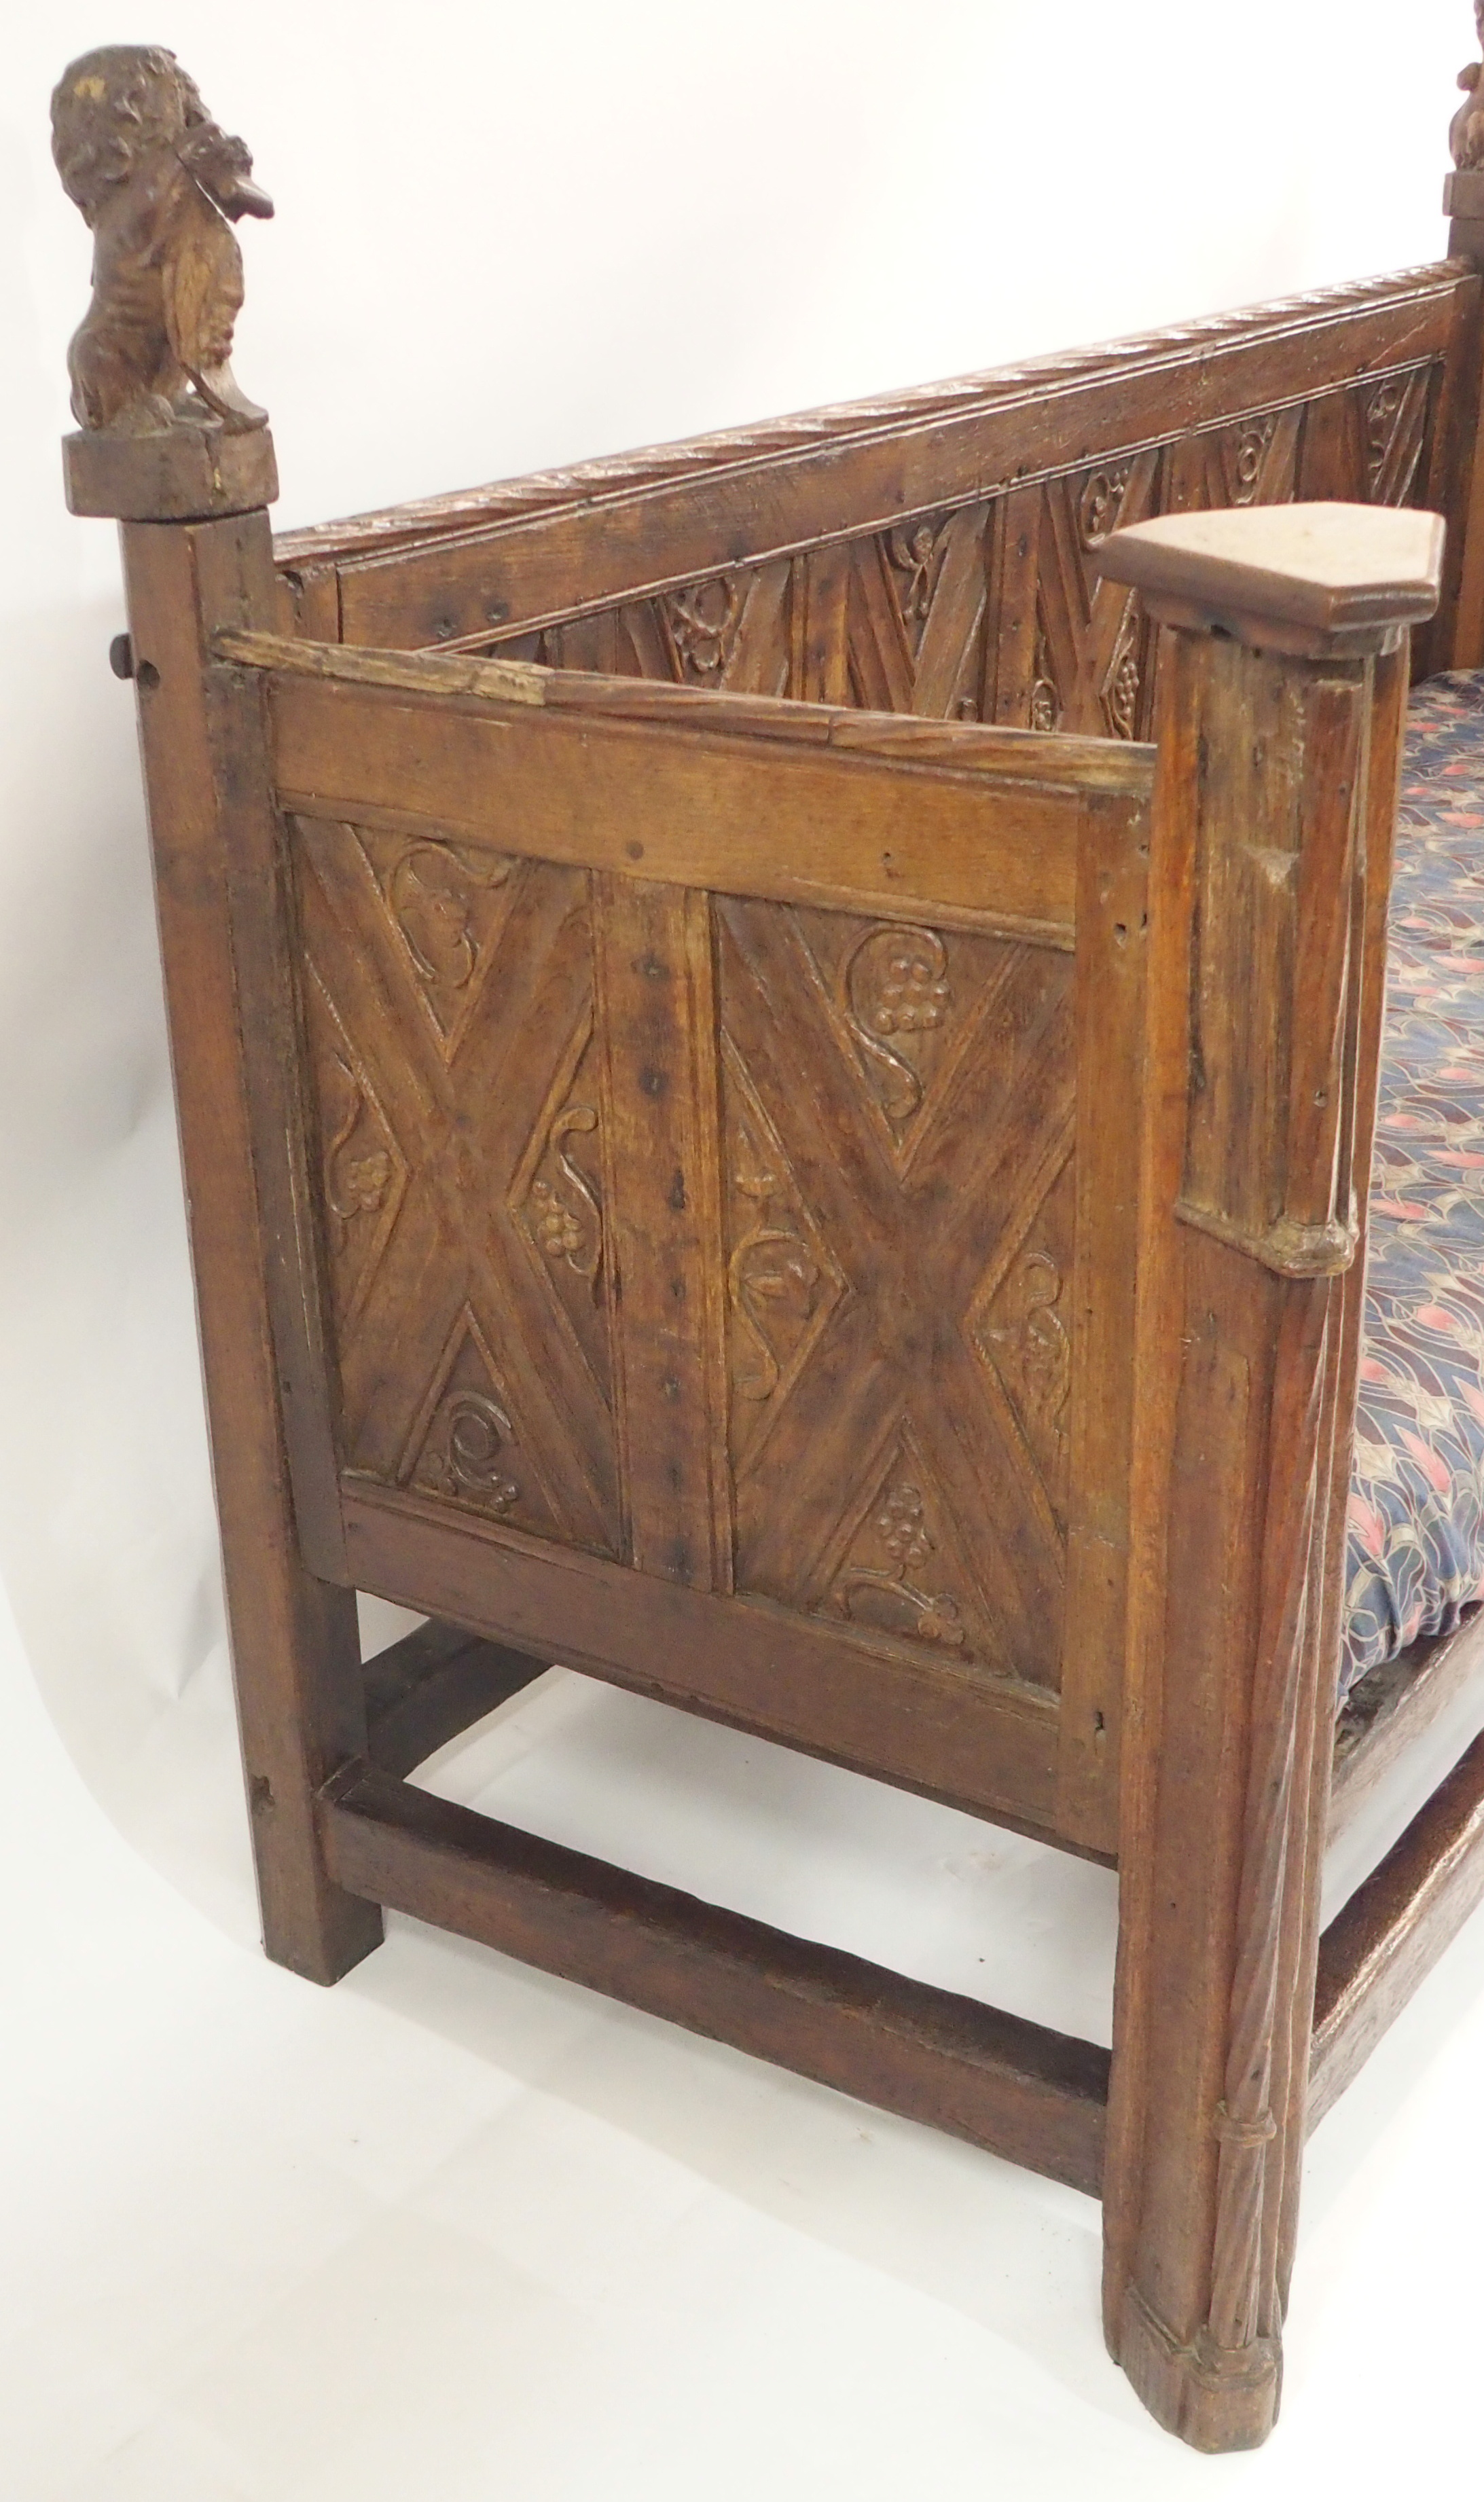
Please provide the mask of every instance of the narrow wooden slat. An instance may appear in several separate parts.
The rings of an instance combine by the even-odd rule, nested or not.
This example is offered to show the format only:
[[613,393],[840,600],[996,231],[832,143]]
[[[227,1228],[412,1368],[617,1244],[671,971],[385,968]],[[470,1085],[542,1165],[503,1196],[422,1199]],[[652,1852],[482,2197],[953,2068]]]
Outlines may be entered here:
[[219,659],[293,678],[442,696],[466,696],[624,722],[667,723],[719,736],[777,740],[799,746],[848,749],[857,756],[947,766],[1045,793],[1146,799],[1153,788],[1153,746],[1085,735],[1043,733],[972,722],[949,722],[742,693],[549,667],[528,661],[364,649],[256,632],[222,631],[213,646]]
[[1320,1944],[1307,2124],[1318,2125],[1484,1895],[1484,1737],[1475,1741],[1382,1862],[1326,1931]]
[[542,1675],[552,1663],[539,1656],[519,1652],[450,1624],[429,1620],[364,1665],[370,1760],[381,1770],[400,1777]]
[[1329,1840],[1336,1840],[1381,1778],[1466,1687],[1478,1681],[1484,1705],[1484,1610],[1478,1610],[1454,1633],[1413,1644],[1393,1661],[1365,1674],[1348,1697],[1335,1726]]
[[1100,2183],[1109,2054],[1104,2049],[765,1925],[430,1796],[369,1768],[329,1787],[320,1804],[320,1824],[328,1864],[347,1891],[431,1922],[884,2108],[926,2122],[1096,2196]]

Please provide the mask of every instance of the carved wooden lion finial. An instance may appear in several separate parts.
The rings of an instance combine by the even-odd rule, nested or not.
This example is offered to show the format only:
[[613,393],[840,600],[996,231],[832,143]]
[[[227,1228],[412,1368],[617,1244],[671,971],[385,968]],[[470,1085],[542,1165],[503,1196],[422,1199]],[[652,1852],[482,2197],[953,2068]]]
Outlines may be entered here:
[[[1463,173],[1484,169],[1484,104],[1480,100],[1478,91],[1484,76],[1484,61],[1469,63],[1459,75],[1458,84],[1465,92],[1465,101],[1455,113],[1450,128],[1450,143],[1455,168]],[[1475,0],[1475,21],[1481,51],[1484,51],[1484,0]]]
[[126,436],[154,435],[186,425],[213,425],[235,433],[263,426],[266,413],[242,395],[229,368],[233,330],[244,293],[241,253],[229,220],[273,215],[273,202],[251,181],[252,157],[245,144],[211,121],[196,86],[164,48],[118,45],[90,51],[67,68],[52,96],[53,155],[64,186],[95,235],[92,302],[69,351],[73,411],[84,429]]

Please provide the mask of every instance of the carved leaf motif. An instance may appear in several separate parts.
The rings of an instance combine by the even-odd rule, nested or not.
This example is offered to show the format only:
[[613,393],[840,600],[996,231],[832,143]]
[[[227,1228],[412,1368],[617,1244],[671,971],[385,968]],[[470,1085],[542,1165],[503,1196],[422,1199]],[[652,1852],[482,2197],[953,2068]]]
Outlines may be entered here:
[[920,1111],[926,1095],[922,1063],[924,1039],[944,1026],[954,1004],[946,950],[938,933],[920,926],[886,924],[866,931],[844,956],[838,979],[840,1004],[883,1111],[898,1137]]
[[1069,1461],[1069,1400],[1072,1361],[1070,1303],[1065,1282],[1072,1256],[1075,1221],[1075,1170],[1063,1149],[1062,1161],[1046,1163],[1029,1181],[1025,1200],[1007,1229],[1003,1251],[986,1277],[970,1313],[970,1338],[1000,1387],[1027,1452],[1035,1465],[1060,1534],[1064,1534],[1064,1508]]
[[918,655],[931,611],[944,558],[948,526],[939,517],[896,527],[885,533],[884,546],[890,573],[910,653]]
[[332,1065],[346,1086],[342,1109],[326,1144],[324,1160],[325,1203],[339,1229],[339,1240],[343,1242],[350,1226],[357,1216],[379,1212],[385,1202],[392,1176],[392,1159],[386,1147],[370,1146],[357,1137],[367,1108],[364,1092],[348,1061],[337,1052]]

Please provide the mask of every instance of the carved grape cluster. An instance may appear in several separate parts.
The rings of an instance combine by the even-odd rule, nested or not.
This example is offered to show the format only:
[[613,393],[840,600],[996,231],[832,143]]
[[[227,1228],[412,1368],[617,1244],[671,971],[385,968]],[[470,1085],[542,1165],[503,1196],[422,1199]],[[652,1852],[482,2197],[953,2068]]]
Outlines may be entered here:
[[923,1497],[917,1487],[903,1481],[891,1488],[876,1518],[876,1528],[888,1552],[902,1572],[918,1568],[932,1551],[932,1540],[925,1525]]
[[378,1212],[383,1205],[391,1176],[391,1159],[387,1151],[379,1149],[360,1157],[344,1160],[339,1167],[336,1212],[346,1219],[354,1214]]
[[935,965],[919,954],[903,953],[892,956],[870,1019],[873,1030],[882,1036],[933,1030],[942,1025],[951,996],[948,980],[938,975]]
[[544,1180],[536,1180],[531,1189],[534,1231],[541,1248],[553,1262],[578,1259],[585,1249],[587,1234],[580,1220],[553,1187]]

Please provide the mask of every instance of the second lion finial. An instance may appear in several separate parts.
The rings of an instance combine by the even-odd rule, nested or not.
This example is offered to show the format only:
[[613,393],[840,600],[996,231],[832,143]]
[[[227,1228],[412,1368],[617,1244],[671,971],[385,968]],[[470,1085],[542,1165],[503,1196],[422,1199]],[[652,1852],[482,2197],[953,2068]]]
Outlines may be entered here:
[[93,298],[69,351],[73,412],[85,430],[142,436],[195,423],[241,431],[264,425],[266,413],[242,395],[230,368],[233,330],[243,298],[242,257],[230,220],[273,215],[273,202],[253,181],[249,149],[210,119],[198,90],[168,50],[119,45],[96,50],[71,64],[52,97],[53,155],[64,186],[94,233]]

